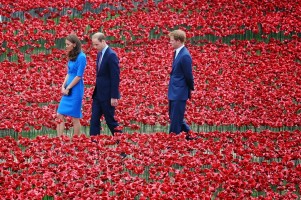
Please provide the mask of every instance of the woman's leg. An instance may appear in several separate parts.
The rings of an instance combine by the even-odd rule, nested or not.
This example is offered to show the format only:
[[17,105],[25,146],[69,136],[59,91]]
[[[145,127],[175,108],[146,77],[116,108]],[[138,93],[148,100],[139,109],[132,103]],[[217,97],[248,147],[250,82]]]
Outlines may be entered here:
[[80,127],[81,129],[80,119],[78,118],[72,118],[74,130],[74,135],[80,135]]
[[59,119],[59,123],[57,125],[57,135],[59,136],[63,135],[64,130],[65,126],[65,123],[64,116],[58,113],[57,114],[57,118]]

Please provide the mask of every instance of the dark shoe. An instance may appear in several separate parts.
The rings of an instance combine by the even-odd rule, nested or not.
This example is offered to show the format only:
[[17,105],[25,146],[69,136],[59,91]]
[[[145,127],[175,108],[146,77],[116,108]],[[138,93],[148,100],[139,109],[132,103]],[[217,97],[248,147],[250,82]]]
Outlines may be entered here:
[[121,158],[123,159],[128,155],[124,152],[120,153]]
[[187,134],[185,138],[187,141],[194,140],[196,138],[191,137],[193,136],[188,135]]

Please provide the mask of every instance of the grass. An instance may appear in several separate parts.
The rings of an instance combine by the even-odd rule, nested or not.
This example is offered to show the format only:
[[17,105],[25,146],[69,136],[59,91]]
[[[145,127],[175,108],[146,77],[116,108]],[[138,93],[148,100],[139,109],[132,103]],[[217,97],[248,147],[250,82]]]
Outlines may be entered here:
[[[276,128],[274,127],[265,126],[255,127],[251,125],[247,126],[243,126],[239,127],[234,125],[221,125],[219,126],[215,125],[209,126],[211,125],[203,125],[191,124],[191,129],[195,132],[216,132],[214,131],[224,132],[228,131],[233,132],[244,132],[249,130],[255,132],[260,132],[265,130],[269,130],[273,132],[287,131],[291,132],[297,130],[301,130],[301,127],[295,126],[291,127],[285,126]],[[135,133],[133,132],[142,133],[147,133],[164,132],[168,133],[169,129],[169,126],[163,126],[158,124],[154,125],[147,125],[137,122],[132,122],[140,126],[140,130],[133,130],[128,127],[123,127],[123,132],[128,133]],[[29,131],[24,131],[20,133],[23,137],[34,138],[40,135],[47,135],[50,137],[57,137],[56,130],[54,130],[43,126],[41,130],[35,130],[33,129]],[[13,130],[0,130],[0,137],[11,136],[16,139],[19,134]],[[103,129],[101,134],[111,135],[110,131],[106,124],[101,125]],[[81,126],[81,133],[85,134],[85,135],[89,136],[89,127],[85,126]],[[70,130],[65,130],[65,134],[70,137],[72,136],[73,132],[73,128],[68,129]]]

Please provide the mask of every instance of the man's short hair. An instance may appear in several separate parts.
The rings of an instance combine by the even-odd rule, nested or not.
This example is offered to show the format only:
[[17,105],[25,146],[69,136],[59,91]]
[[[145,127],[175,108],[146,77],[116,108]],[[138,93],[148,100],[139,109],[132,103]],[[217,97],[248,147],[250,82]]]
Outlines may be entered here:
[[97,38],[100,42],[104,40],[105,40],[105,35],[103,33],[99,32],[96,33],[92,35],[92,39]]
[[172,37],[176,40],[180,40],[183,44],[186,40],[186,34],[183,30],[177,29],[179,30],[175,30],[169,33],[169,37]]

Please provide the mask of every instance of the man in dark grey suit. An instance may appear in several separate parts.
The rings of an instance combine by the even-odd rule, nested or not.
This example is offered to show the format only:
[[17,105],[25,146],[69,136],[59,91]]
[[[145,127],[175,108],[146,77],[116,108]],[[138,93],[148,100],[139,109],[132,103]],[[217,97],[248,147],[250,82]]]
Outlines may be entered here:
[[186,35],[184,31],[180,30],[175,30],[169,33],[170,43],[175,50],[173,59],[172,70],[170,74],[170,80],[168,90],[169,109],[170,125],[170,133],[178,134],[183,131],[188,133],[190,131],[190,127],[187,124],[184,119],[184,115],[186,107],[186,102],[191,96],[191,91],[194,90],[194,80],[192,72],[192,59],[190,54],[188,50],[184,45],[186,39]]
[[106,44],[105,37],[103,33],[97,32],[92,37],[92,41],[93,47],[97,49],[98,51],[96,63],[96,83],[94,91],[92,96],[93,100],[92,107],[92,114],[90,124],[90,134],[91,136],[100,134],[100,119],[103,114],[107,124],[113,136],[115,132],[122,132],[115,129],[119,126],[118,122],[114,119],[115,112],[115,108],[118,104],[118,100],[120,97],[119,87],[120,79],[120,74],[119,61],[116,53]]

